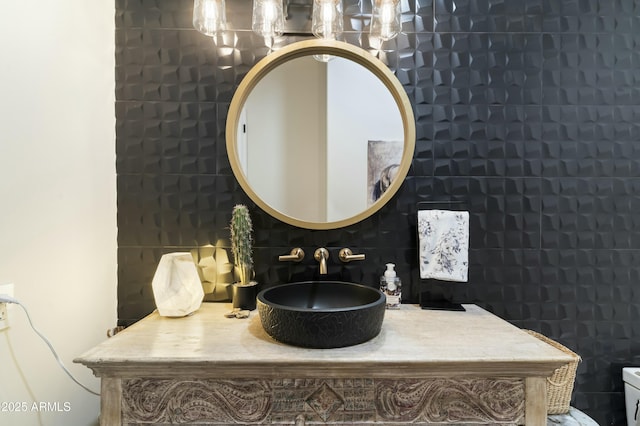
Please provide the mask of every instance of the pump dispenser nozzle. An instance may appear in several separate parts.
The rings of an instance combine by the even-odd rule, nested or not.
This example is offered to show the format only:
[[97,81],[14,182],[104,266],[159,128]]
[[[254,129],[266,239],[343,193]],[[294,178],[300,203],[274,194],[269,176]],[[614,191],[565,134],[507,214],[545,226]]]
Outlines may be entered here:
[[387,263],[386,265],[387,269],[384,273],[385,278],[390,278],[392,279],[396,277],[395,264],[391,263]]

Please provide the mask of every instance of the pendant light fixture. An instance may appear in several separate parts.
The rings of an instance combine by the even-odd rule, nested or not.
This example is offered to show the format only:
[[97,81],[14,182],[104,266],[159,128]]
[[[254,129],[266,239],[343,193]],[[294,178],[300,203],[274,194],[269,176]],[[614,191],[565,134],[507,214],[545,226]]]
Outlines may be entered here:
[[373,4],[373,8],[372,19],[370,27],[370,35],[383,41],[389,40],[397,36],[401,31],[401,13],[400,0],[372,0]]
[[253,0],[252,23],[252,31],[266,38],[271,38],[283,35],[284,25],[283,0]]
[[224,31],[226,28],[226,19],[225,0],[194,0],[193,21],[193,26],[199,31],[208,36],[215,36],[217,32]]
[[[311,33],[315,36],[322,39],[341,39],[343,31],[343,7],[342,0],[252,0],[252,15],[251,28],[253,32],[272,42],[274,38],[285,34],[309,34],[309,18],[311,18]],[[372,10],[370,32],[372,39],[387,41],[397,36],[401,31],[401,0],[372,0]],[[194,0],[193,19],[193,27],[205,35],[213,37],[227,28],[225,0]],[[231,6],[241,13],[247,13],[244,9],[248,4],[232,1]]]

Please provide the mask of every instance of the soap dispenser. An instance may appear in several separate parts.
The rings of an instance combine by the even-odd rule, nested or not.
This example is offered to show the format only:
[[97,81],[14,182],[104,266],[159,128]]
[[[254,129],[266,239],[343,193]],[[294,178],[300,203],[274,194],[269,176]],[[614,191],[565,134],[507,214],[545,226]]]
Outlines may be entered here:
[[386,263],[387,268],[380,280],[380,290],[386,295],[386,309],[399,309],[401,302],[401,282],[395,271],[395,264],[391,263]]

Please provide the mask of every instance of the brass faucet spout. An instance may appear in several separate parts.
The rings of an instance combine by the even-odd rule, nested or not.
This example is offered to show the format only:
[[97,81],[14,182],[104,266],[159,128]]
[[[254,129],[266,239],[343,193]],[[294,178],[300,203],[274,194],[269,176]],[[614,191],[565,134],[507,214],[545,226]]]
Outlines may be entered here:
[[320,275],[326,275],[327,273],[327,260],[329,256],[329,251],[325,248],[319,248],[315,251],[314,256],[314,257],[319,263],[319,271]]

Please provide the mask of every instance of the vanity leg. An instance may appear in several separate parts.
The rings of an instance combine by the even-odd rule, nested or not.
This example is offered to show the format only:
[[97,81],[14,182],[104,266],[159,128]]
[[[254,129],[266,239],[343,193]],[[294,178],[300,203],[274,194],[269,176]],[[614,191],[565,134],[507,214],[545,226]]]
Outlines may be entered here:
[[545,426],[547,422],[546,391],[546,379],[542,377],[527,377],[525,381],[526,390],[525,391],[526,397],[525,404],[525,424],[528,426]]
[[101,380],[101,401],[100,426],[108,426],[121,425],[121,415],[122,409],[121,405],[122,395],[122,382],[120,378],[102,377]]

